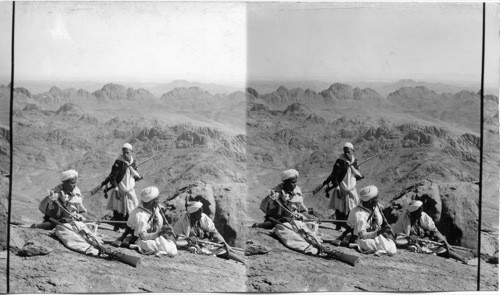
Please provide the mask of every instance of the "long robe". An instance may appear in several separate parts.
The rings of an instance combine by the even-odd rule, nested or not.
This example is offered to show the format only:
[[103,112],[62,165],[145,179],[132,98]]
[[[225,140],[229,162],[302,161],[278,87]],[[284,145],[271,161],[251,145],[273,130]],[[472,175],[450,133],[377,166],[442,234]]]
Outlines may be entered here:
[[382,213],[379,206],[376,206],[373,215],[371,210],[363,207],[360,205],[353,209],[348,218],[347,223],[353,230],[353,234],[358,237],[355,243],[359,246],[358,249],[361,252],[366,254],[370,253],[394,255],[397,252],[395,242],[386,238],[382,235],[379,235],[372,239],[361,239],[359,236],[362,231],[371,232],[379,230],[383,222]]
[[[55,187],[51,190],[56,194],[58,194],[57,198],[62,205],[71,213],[86,213],[87,211],[83,205],[83,197],[79,188],[75,187],[71,193],[65,193],[62,188],[62,184],[60,184]],[[70,215],[51,200],[46,196],[42,201],[39,206],[40,211],[45,212],[44,221],[48,221],[50,217],[59,221],[64,222],[70,221],[72,219]],[[66,197],[64,201],[61,199],[64,199],[59,196],[62,194]]]
[[163,226],[163,220],[157,207],[153,212],[141,206],[137,206],[130,214],[127,224],[134,232],[134,236],[138,237],[137,241],[129,247],[137,249],[141,253],[147,255],[151,255],[153,254],[157,256],[164,255],[173,256],[177,254],[177,247],[173,241],[166,239],[162,236],[160,236],[153,240],[144,240],[140,238],[140,233],[148,233],[155,232]]
[[118,190],[113,190],[109,196],[107,206],[107,210],[115,211],[121,214],[127,214],[131,212],[138,206],[139,202],[134,189],[135,185],[135,177],[138,177],[138,173],[133,167],[133,158],[128,163],[121,155],[118,160],[125,163],[127,167],[126,166],[125,172],[121,181],[117,184]]
[[[307,212],[308,208],[304,205],[302,193],[300,187],[295,186],[294,190],[290,193],[285,193],[283,187],[283,183],[270,190],[279,193],[278,199],[283,205],[293,212],[294,211],[297,213],[302,213]],[[266,218],[268,217],[272,217],[276,219],[286,218],[290,218],[291,214],[279,206],[276,201],[271,199],[270,196],[266,196],[262,201],[260,205],[260,209],[266,214]]]
[[[410,214],[407,210],[406,212],[398,218],[397,222],[392,225],[393,232],[397,235],[402,236],[406,236],[415,235],[421,238],[430,237],[434,232],[438,231],[432,218],[422,211],[420,218],[413,227],[411,224]],[[435,253],[441,253],[447,250],[444,248],[446,247],[437,245],[430,243],[420,241],[415,244],[408,247],[409,250],[413,252],[424,253],[428,254]]]
[[323,241],[316,235],[317,231],[317,226],[313,223],[308,223],[296,220],[295,222],[296,228],[289,222],[284,222],[283,225],[277,223],[273,231],[276,236],[280,239],[285,246],[291,249],[308,254],[314,255],[318,253],[318,249],[314,247],[306,241],[296,232],[290,229],[302,229],[309,234],[320,243]]
[[357,169],[357,161],[353,156],[351,160],[348,160],[343,153],[338,159],[335,164],[332,172],[325,182],[326,183],[331,182],[334,188],[338,186],[339,190],[334,190],[330,199],[329,209],[337,210],[343,213],[348,213],[354,209],[359,203],[359,197],[355,187],[356,185],[356,176],[362,176]]
[[207,238],[211,235],[220,235],[215,226],[212,220],[204,213],[202,213],[201,217],[199,222],[192,226],[188,215],[184,214],[173,226],[174,232],[177,236],[178,235],[186,237],[194,236],[198,238]]

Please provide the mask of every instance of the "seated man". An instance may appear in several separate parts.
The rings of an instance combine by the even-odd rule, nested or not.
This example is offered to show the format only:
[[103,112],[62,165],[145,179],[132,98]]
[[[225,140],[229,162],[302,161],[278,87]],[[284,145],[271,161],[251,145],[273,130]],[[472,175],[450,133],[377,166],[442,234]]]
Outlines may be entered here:
[[74,170],[68,170],[61,173],[61,183],[52,189],[47,191],[45,198],[41,202],[38,209],[44,214],[43,223],[30,225],[32,228],[51,229],[55,228],[55,224],[49,220],[51,218],[62,223],[66,223],[72,220],[76,220],[80,221],[89,217],[85,208],[82,203],[82,196],[79,188],[76,186],[78,178],[78,172]]
[[274,223],[270,221],[269,216],[280,221],[285,221],[291,218],[297,219],[312,218],[307,212],[307,208],[304,204],[302,194],[300,187],[296,185],[299,173],[294,168],[281,172],[282,183],[270,190],[269,190],[267,195],[260,204],[260,208],[265,214],[265,221],[262,223],[254,224],[253,227],[261,227],[270,229],[274,227]]
[[[410,251],[429,254],[435,253],[439,256],[450,257],[466,263],[469,261],[462,257],[452,250],[451,247],[444,236],[439,231],[436,227],[434,222],[430,216],[423,212],[422,202],[417,200],[412,200],[405,211],[392,226],[394,234],[397,236],[396,245],[400,248],[408,248]],[[441,245],[435,243],[423,241],[426,236],[431,241],[436,241],[441,243]]]
[[[54,188],[47,191],[47,196],[40,202],[39,209],[44,215],[44,223],[30,225],[32,228],[49,229],[54,229],[53,233],[58,237],[63,244],[70,249],[84,254],[98,256],[100,253],[98,249],[92,246],[93,241],[94,242],[102,245],[102,241],[96,236],[97,226],[80,222],[88,217],[87,212],[82,203],[82,196],[79,189],[76,186],[78,178],[78,172],[74,170],[68,170],[61,173],[61,183]],[[89,243],[89,239],[93,240]]]
[[186,207],[187,212],[174,224],[174,232],[178,237],[178,241],[185,240],[189,240],[188,238],[208,239],[213,241],[217,243],[225,243],[224,239],[217,230],[213,222],[203,211],[203,204],[200,202],[194,202],[190,204]]
[[171,228],[167,226],[163,226],[163,219],[159,211],[158,202],[159,191],[157,187],[151,186],[142,190],[140,198],[140,205],[131,212],[127,222],[127,224],[133,231],[134,238],[135,242],[130,244],[130,249],[137,249],[140,253],[148,255],[154,254],[157,256],[164,255],[173,256],[177,254],[177,248],[175,244],[168,236],[171,232]]
[[355,242],[358,251],[366,254],[371,253],[392,255],[396,253],[396,246],[392,238],[392,234],[390,226],[388,224],[378,203],[378,194],[379,192],[376,186],[371,185],[364,188],[360,192],[360,204],[351,211],[346,224],[353,229],[353,233],[357,238]]
[[[260,205],[260,209],[266,214],[264,223],[254,224],[253,227],[259,227],[271,229],[274,228],[274,233],[282,242],[286,247],[308,254],[317,254],[319,250],[311,245],[305,238],[298,233],[301,232],[306,235],[308,239],[314,240],[318,243],[322,242],[316,235],[318,228],[318,224],[311,222],[301,222],[305,218],[312,218],[307,212],[307,208],[304,204],[301,189],[296,185],[298,178],[299,172],[293,168],[282,172],[281,175],[282,183],[270,190]],[[283,224],[276,224],[275,221],[281,222]]]
[[178,247],[186,247],[189,251],[197,254],[214,255],[221,258],[230,259],[243,263],[245,261],[232,252],[222,236],[215,227],[215,225],[211,219],[203,212],[203,204],[200,202],[194,202],[187,205],[187,211],[174,225],[174,232],[177,237],[176,243]]

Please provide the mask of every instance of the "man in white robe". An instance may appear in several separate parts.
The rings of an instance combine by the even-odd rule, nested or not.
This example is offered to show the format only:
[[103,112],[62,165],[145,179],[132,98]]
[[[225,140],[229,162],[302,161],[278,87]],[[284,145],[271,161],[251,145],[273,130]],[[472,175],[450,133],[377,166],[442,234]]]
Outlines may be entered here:
[[[106,185],[109,182],[112,189],[109,198],[108,197],[107,209],[113,211],[113,216],[111,220],[122,221],[126,221],[128,218],[128,214],[138,206],[138,200],[134,189],[135,185],[135,182],[141,180],[142,178],[137,171],[137,166],[134,158],[132,157],[133,149],[129,143],[125,143],[122,148],[122,153],[113,165],[111,173],[101,185],[102,186]],[[115,226],[116,231],[121,226]]]
[[[468,263],[467,259],[454,252],[446,239],[439,231],[436,227],[434,222],[430,216],[423,212],[423,203],[417,199],[410,202],[405,211],[392,226],[393,232],[397,236],[396,243],[399,248],[406,248],[411,251],[420,253],[431,254],[435,253],[436,255],[456,259],[464,263]],[[432,242],[430,241],[440,242],[441,245]],[[426,242],[424,238],[428,238],[429,242]]]
[[141,193],[141,204],[131,212],[127,222],[127,225],[133,230],[133,234],[136,238],[135,243],[130,245],[130,249],[135,249],[143,254],[150,255],[154,254],[155,256],[166,255],[172,257],[177,254],[177,248],[175,242],[167,238],[172,229],[167,226],[163,226],[163,219],[159,211],[158,200],[159,192],[158,188],[152,186],[144,189]]
[[[329,197],[329,191],[333,190],[328,209],[335,210],[335,218],[339,220],[346,220],[349,214],[359,203],[359,197],[356,188],[356,182],[364,177],[361,174],[358,170],[358,166],[357,161],[354,156],[354,147],[352,143],[346,142],[343,148],[343,153],[337,160],[334,165],[332,172],[327,179],[323,182],[323,186],[328,185],[326,189],[327,197]],[[342,224],[338,223],[336,229],[339,230]]]
[[[31,228],[51,229],[55,228],[55,224],[51,223],[49,219],[52,218],[57,221],[64,223],[73,220],[82,220],[88,218],[87,211],[83,204],[83,197],[80,190],[76,185],[78,180],[78,172],[74,170],[69,170],[62,172],[60,177],[61,183],[47,192],[45,198],[39,203],[39,209],[44,215],[43,223],[37,224],[33,224]],[[60,206],[54,202],[59,202]]]
[[187,212],[174,224],[173,228],[176,235],[181,239],[192,237],[203,239],[210,239],[218,243],[224,243],[225,241],[216,228],[214,222],[204,213],[202,208],[203,204],[200,202],[194,202],[186,208]]
[[380,207],[378,204],[378,194],[379,192],[376,186],[371,185],[364,188],[360,191],[360,204],[352,210],[347,221],[347,225],[353,229],[353,235],[357,237],[356,242],[358,251],[366,254],[370,253],[374,253],[377,255],[383,254],[392,255],[396,253],[396,246],[392,238],[391,228],[387,223]]

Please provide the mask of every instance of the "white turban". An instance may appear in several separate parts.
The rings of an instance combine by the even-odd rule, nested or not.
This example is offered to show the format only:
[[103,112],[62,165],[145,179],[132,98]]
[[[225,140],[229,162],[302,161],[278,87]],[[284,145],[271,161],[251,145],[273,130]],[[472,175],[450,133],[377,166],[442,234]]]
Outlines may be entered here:
[[193,213],[197,211],[204,206],[203,205],[202,203],[198,201],[199,202],[195,202],[191,204],[187,207],[187,212],[189,213]]
[[346,143],[345,143],[344,147],[347,147],[353,150],[354,150],[354,147],[352,143],[348,142]]
[[123,150],[125,148],[131,150],[129,151],[133,151],[132,145],[129,143],[125,143],[122,148]]
[[297,170],[293,169],[288,169],[290,170],[286,170],[281,173],[281,177],[282,181],[288,180],[289,179],[294,178],[299,176],[299,172]]
[[421,201],[415,200],[413,201],[411,201],[408,206],[407,209],[409,212],[413,212],[419,209],[423,204]]
[[78,172],[74,170],[68,170],[63,172],[62,171],[60,178],[62,182],[70,179],[77,178],[78,178]]
[[142,190],[141,195],[140,197],[141,201],[146,203],[151,201],[157,198],[159,194],[159,189],[153,185]]
[[366,202],[372,199],[377,196],[379,192],[377,187],[373,185],[369,185],[369,186],[363,188],[360,192],[360,199],[364,202]]

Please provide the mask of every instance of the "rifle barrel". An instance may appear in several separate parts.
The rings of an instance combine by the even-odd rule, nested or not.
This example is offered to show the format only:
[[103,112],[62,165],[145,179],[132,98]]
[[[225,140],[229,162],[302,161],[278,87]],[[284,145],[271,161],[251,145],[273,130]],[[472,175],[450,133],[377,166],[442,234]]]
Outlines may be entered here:
[[380,155],[380,153],[377,153],[377,154],[358,164],[358,166],[359,166],[367,162],[376,157]]
[[160,155],[161,154],[157,154],[137,164],[137,166],[139,166],[147,162]]
[[324,219],[306,219],[302,221],[307,222],[313,222],[317,221],[321,223],[321,222],[328,223],[345,223],[348,221],[344,220],[340,220]]
[[83,220],[84,223],[90,223],[94,222],[97,223],[101,223],[118,224],[125,224],[128,222],[126,221],[121,221],[105,220]]

